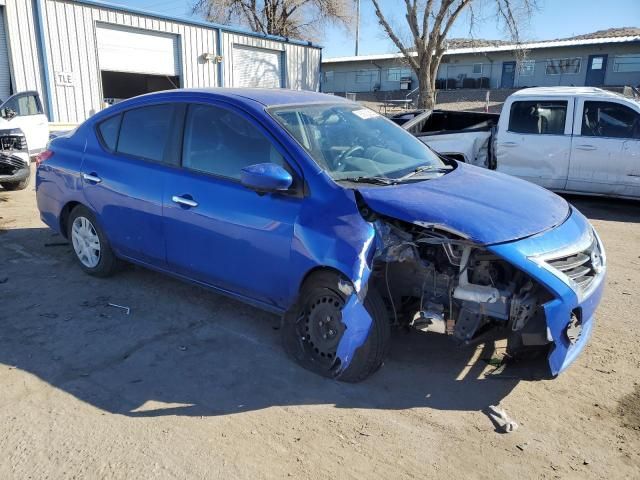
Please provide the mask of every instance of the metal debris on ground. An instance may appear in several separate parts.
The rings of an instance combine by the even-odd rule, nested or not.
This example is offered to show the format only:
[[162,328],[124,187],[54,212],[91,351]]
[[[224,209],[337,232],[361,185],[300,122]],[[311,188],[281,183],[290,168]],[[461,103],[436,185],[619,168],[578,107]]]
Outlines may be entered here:
[[116,304],[112,303],[108,303],[108,307],[109,306],[117,308],[124,310],[127,315],[131,314],[130,313],[130,309],[129,307]]
[[51,243],[46,243],[45,242],[44,247],[54,247],[63,246],[67,246],[70,244],[67,242],[49,242]]
[[504,433],[510,433],[518,429],[518,424],[512,419],[508,415],[505,410],[497,406],[489,405],[489,414],[491,418],[496,424],[498,430]]

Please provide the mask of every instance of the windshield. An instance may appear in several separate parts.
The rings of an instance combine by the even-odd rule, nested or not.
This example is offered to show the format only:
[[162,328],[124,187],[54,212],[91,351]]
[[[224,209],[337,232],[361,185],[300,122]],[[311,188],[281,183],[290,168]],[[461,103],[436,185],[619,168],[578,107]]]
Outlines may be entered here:
[[324,169],[334,180],[358,181],[375,179],[389,183],[396,183],[418,174],[422,176],[440,174],[451,167],[445,165],[435,153],[417,139],[389,120],[373,111],[357,104],[341,103],[339,104],[316,104],[281,107],[269,110],[276,119],[307,151],[320,167]]

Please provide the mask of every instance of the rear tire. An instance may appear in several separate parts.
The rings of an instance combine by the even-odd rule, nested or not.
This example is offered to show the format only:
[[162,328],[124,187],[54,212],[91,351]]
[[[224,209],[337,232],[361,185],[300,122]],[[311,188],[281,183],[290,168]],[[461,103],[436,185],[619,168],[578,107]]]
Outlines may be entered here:
[[107,277],[113,274],[118,268],[119,262],[112,250],[108,240],[91,211],[82,205],[78,205],[71,211],[67,223],[67,236],[73,248],[75,256],[82,269],[88,274],[99,277]]
[[[338,273],[330,271],[322,271],[314,274],[303,283],[297,303],[285,314],[282,332],[285,350],[298,363],[305,368],[326,377],[335,378],[341,381],[354,383],[362,381],[379,369],[383,362],[388,349],[390,332],[390,326],[385,305],[378,292],[370,285],[364,304],[373,322],[364,344],[356,350],[352,360],[345,370],[340,371],[339,361],[335,357],[337,346],[346,329],[341,320],[341,311],[348,298],[339,287],[339,283],[346,281]],[[327,339],[320,335],[320,328],[316,328],[318,318],[331,318],[331,322],[326,322],[329,326],[329,332],[336,331],[335,336]]]

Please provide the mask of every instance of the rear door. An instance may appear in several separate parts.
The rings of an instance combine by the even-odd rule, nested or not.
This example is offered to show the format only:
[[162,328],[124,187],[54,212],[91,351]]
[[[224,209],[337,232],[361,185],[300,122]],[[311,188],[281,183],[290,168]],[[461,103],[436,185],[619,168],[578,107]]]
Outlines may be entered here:
[[570,169],[567,190],[608,195],[633,196],[640,196],[640,108],[636,110],[627,105],[613,101],[593,101],[582,98],[578,101]]
[[[32,156],[44,150],[48,142],[49,131],[48,124],[48,120],[44,112],[40,98],[37,92],[24,92],[13,95],[1,106],[6,122],[6,128],[20,128],[26,137],[29,151]],[[9,109],[14,115],[11,119],[7,114]]]
[[522,178],[552,190],[562,190],[566,187],[571,147],[572,120],[574,105],[573,99],[569,97],[563,98],[554,97],[553,99],[516,99],[502,112],[497,137],[497,169],[502,172]]
[[173,170],[178,155],[171,148],[176,130],[172,127],[180,113],[180,108],[166,103],[138,107],[113,116],[98,124],[96,133],[99,141],[88,142],[81,170],[85,198],[95,212],[113,247],[120,254],[138,261],[161,267],[166,265],[162,218],[162,203],[164,182],[168,173]]
[[242,167],[260,163],[277,163],[288,169],[295,178],[296,174],[284,157],[284,152],[272,136],[257,123],[242,112],[211,104],[194,104],[189,105],[185,120],[182,159],[182,169],[173,171],[167,181],[164,197],[164,227],[167,249],[167,259],[171,270],[195,280],[274,305],[282,305],[288,282],[288,265],[294,226],[303,198],[294,194],[283,193],[259,194],[242,186],[239,180]]

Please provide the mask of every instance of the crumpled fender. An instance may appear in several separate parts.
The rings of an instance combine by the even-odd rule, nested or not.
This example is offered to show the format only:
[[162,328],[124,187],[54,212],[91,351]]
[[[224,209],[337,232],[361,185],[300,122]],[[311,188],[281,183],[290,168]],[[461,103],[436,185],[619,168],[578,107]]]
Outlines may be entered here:
[[[372,224],[363,219],[358,209],[354,191],[338,188],[326,191],[324,196],[307,197],[294,228],[291,255],[291,262],[297,275],[290,287],[290,300],[289,307],[293,304],[306,274],[318,267],[335,269],[341,273],[350,281],[338,287],[347,295],[347,300],[342,310],[342,321],[346,329],[338,345],[336,356],[340,363],[334,373],[337,378],[348,368],[357,351],[365,342],[373,324],[373,320],[364,305],[373,259],[379,243],[376,239],[376,231]],[[326,215],[318,215],[318,211],[326,211]]]
[[342,311],[342,321],[346,329],[338,345],[336,353],[336,358],[340,359],[340,364],[335,373],[337,377],[348,368],[355,355],[357,349],[363,345],[368,337],[373,324],[373,320],[363,303],[356,294],[352,294],[349,298]]
[[[293,304],[302,282],[307,273],[318,267],[332,268],[342,273],[352,284],[357,295],[363,298],[366,293],[366,286],[371,270],[371,266],[375,250],[375,230],[371,223],[365,221],[357,209],[354,191],[336,188],[328,198],[318,198],[308,197],[304,203],[294,229],[290,258],[295,276],[290,286],[289,307]],[[325,215],[317,213],[325,210]]]

